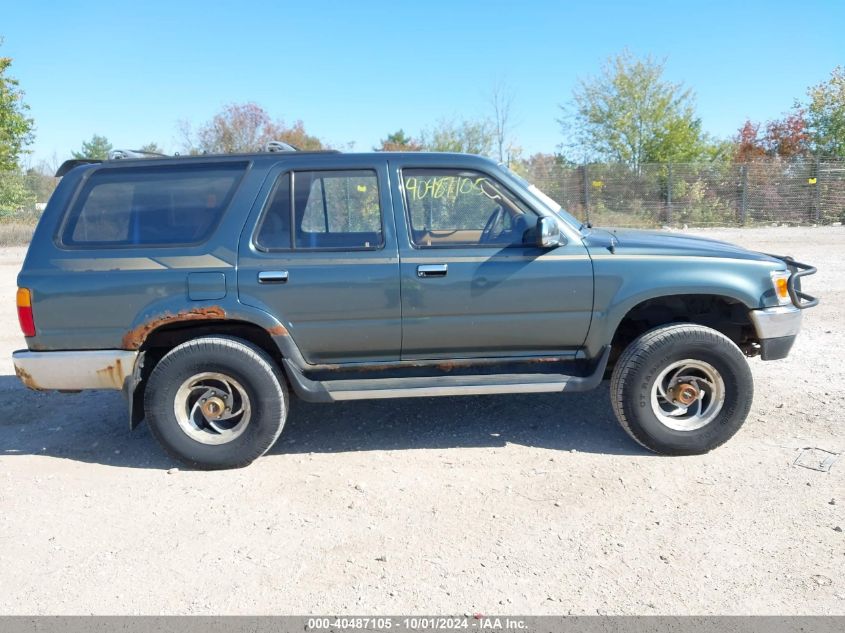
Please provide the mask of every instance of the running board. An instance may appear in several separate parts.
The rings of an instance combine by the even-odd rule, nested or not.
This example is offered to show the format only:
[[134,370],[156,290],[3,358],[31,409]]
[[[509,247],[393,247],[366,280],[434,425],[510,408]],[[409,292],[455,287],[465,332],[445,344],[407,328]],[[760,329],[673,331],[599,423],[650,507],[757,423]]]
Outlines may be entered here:
[[286,360],[285,365],[292,384],[298,396],[307,401],[317,402],[420,397],[503,394],[573,392],[593,389],[601,382],[608,362],[611,347],[607,347],[588,376],[570,376],[558,374],[505,374],[366,379],[315,381],[309,380],[291,363]]
[[351,400],[416,397],[522,393],[560,392],[564,390],[570,377],[545,374],[510,374],[506,375],[451,377],[447,376],[386,379],[327,381],[323,383],[333,400]]

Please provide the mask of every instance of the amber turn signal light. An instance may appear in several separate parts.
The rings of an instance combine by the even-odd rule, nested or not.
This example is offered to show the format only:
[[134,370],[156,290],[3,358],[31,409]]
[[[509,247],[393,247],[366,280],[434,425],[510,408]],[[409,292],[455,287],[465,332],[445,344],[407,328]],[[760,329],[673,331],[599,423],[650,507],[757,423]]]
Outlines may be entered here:
[[788,281],[791,273],[788,271],[772,271],[771,274],[772,283],[778,302],[783,305],[787,305],[792,302],[789,293]]

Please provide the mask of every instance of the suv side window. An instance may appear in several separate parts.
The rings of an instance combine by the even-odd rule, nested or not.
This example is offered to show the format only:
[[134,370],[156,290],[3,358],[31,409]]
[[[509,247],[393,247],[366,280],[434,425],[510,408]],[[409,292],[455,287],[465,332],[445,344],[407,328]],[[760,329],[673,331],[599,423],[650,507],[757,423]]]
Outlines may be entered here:
[[61,237],[63,245],[94,247],[156,245],[183,245],[199,243],[207,239],[222,217],[247,167],[247,163],[222,163],[173,167],[133,167],[104,169],[93,173],[83,186],[78,198],[67,216]]
[[299,171],[283,174],[279,177],[266,207],[255,240],[258,247],[267,250],[310,249],[331,249],[354,250],[376,249],[383,245],[382,212],[380,205],[377,174],[370,170],[328,171]]
[[503,247],[523,245],[526,232],[536,224],[536,216],[501,184],[484,174],[475,171],[455,169],[404,169],[403,174],[405,200],[412,241],[418,247],[493,246]]

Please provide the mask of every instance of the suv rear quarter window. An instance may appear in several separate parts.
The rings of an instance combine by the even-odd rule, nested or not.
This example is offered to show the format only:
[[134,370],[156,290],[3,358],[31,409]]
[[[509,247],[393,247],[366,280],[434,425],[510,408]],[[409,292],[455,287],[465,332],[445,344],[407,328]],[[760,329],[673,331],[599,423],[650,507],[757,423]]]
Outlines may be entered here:
[[85,182],[65,221],[61,234],[62,245],[81,247],[176,245],[196,244],[206,240],[217,225],[230,202],[248,164],[244,162],[174,166],[110,168],[97,171]]

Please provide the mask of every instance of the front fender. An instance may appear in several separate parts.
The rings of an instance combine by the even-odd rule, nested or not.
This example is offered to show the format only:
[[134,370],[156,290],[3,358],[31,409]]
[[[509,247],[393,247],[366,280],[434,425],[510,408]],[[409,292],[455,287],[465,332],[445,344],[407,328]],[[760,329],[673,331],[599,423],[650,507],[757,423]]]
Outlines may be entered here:
[[741,303],[750,310],[773,304],[775,300],[769,272],[778,268],[772,261],[707,257],[602,255],[594,258],[595,287],[593,320],[585,345],[586,357],[594,357],[606,346],[610,344],[620,323],[634,307],[650,299],[678,295],[704,295],[717,296]]

